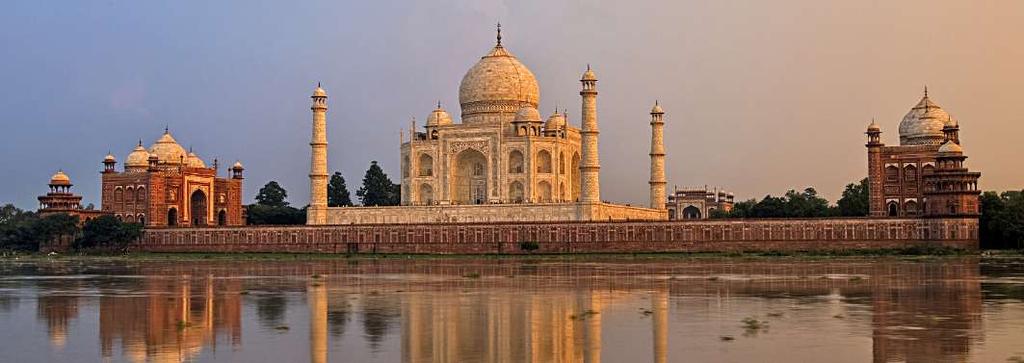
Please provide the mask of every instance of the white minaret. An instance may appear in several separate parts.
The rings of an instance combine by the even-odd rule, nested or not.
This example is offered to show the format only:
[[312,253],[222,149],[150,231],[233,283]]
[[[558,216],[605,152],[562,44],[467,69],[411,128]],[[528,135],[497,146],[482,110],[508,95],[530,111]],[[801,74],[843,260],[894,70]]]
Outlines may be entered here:
[[327,95],[325,90],[319,84],[313,93],[311,109],[313,114],[312,121],[311,153],[310,186],[310,198],[307,216],[307,225],[322,225],[327,223],[327,184],[328,180],[327,163],[327,146],[326,127]]
[[581,78],[582,88],[580,93],[582,100],[582,127],[581,131],[582,143],[582,161],[580,166],[581,178],[581,203],[597,203],[601,202],[600,191],[599,172],[600,168],[598,150],[598,138],[599,132],[597,122],[596,100],[598,92],[596,87],[597,79],[595,74],[588,65],[587,69]]
[[651,121],[650,123],[652,132],[650,156],[651,160],[650,169],[650,208],[664,211],[666,202],[666,185],[664,163],[665,154],[663,140],[663,133],[664,123],[663,118],[664,112],[656,100],[651,112]]

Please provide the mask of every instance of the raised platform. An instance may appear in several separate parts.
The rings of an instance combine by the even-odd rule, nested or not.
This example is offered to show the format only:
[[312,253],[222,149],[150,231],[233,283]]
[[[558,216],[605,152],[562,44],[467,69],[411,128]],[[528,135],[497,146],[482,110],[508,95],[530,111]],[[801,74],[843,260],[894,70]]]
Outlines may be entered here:
[[774,251],[820,251],[906,248],[914,246],[949,247],[973,250],[978,248],[978,220],[968,218],[896,219],[848,218],[842,219],[719,220],[624,222],[533,222],[345,225],[315,226],[148,229],[134,250],[154,252],[257,252],[336,253],[509,254],[532,253],[522,247],[536,246],[534,253],[618,253],[651,252]]
[[326,225],[375,224],[421,224],[444,223],[491,223],[495,222],[580,221],[637,221],[641,220],[654,221],[668,219],[667,211],[638,207],[605,203],[588,204],[578,203],[526,203],[522,204],[442,205],[416,206],[362,207],[333,207],[326,210]]

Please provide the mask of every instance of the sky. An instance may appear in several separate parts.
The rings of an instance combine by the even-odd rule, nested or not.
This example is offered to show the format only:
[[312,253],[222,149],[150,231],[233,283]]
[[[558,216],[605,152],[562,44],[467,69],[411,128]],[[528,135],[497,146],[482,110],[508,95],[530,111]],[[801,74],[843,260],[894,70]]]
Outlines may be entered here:
[[289,200],[300,207],[308,202],[310,94],[319,81],[328,92],[329,169],[343,172],[353,193],[372,159],[378,160],[393,180],[399,179],[399,133],[413,117],[424,121],[438,99],[458,118],[458,84],[467,70],[494,45],[495,22],[502,22],[503,44],[536,74],[541,90],[540,111],[568,107],[571,124],[580,125],[579,77],[589,63],[598,75],[602,198],[641,205],[648,197],[650,124],[648,112],[656,98],[665,109],[666,170],[669,186],[720,186],[744,200],[811,186],[833,202],[845,186],[866,176],[865,129],[873,117],[880,123],[886,144],[898,144],[897,124],[928,87],[931,98],[959,120],[968,166],[983,173],[979,186],[986,190],[1024,189],[1024,113],[1021,90],[1024,86],[1024,0],[952,0],[602,1],[598,0],[276,1],[10,1],[0,3],[0,202],[34,209],[52,173],[63,168],[87,203],[99,205],[101,160],[109,150],[122,161],[140,139],[150,146],[167,126],[178,141],[211,163],[217,157],[224,166],[239,160],[246,166],[245,199],[248,204],[264,183],[275,179],[289,191]]

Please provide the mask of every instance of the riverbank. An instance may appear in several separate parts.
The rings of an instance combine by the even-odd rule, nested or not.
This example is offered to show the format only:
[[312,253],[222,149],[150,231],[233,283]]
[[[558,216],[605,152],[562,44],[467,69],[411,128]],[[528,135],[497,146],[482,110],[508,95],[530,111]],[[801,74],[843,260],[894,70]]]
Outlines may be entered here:
[[479,259],[542,260],[562,260],[566,261],[581,260],[591,261],[600,260],[676,260],[738,258],[743,259],[810,259],[895,257],[902,258],[924,258],[958,256],[999,257],[1024,257],[1024,251],[1014,250],[999,250],[975,251],[943,247],[928,248],[918,247],[910,247],[901,249],[883,249],[836,251],[775,251],[652,253],[587,253],[573,254],[551,253],[517,254],[344,254],[322,253],[263,253],[241,252],[211,253],[192,253],[180,252],[168,253],[136,252],[125,254],[101,254],[79,253],[58,254],[24,253],[0,253],[0,261],[25,260],[133,260],[186,261],[225,260],[240,261],[299,261],[322,260],[384,260]]

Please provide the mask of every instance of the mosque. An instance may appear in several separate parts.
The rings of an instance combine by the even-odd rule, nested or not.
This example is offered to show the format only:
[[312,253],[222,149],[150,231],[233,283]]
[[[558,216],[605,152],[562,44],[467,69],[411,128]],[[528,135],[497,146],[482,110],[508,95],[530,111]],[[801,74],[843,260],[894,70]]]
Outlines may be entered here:
[[888,146],[881,142],[881,127],[873,120],[867,129],[868,142],[866,146],[868,154],[869,208],[871,217],[966,217],[977,218],[980,214],[978,181],[981,173],[971,171],[964,166],[966,157],[959,136],[959,122],[940,106],[931,100],[925,87],[923,98],[903,117],[899,125],[899,145]]
[[148,150],[140,141],[128,155],[121,170],[117,171],[117,158],[109,153],[103,160],[101,203],[101,210],[125,222],[138,223],[148,228],[160,227],[240,226],[245,224],[242,205],[242,175],[244,168],[240,162],[236,162],[229,170],[230,176],[225,178],[218,176],[219,164],[215,158],[212,166],[207,166],[200,156],[190,150],[186,151],[174,138],[167,129]]
[[539,111],[540,89],[532,72],[503,45],[499,25],[496,44],[463,76],[459,89],[460,123],[439,104],[429,114],[422,128],[413,123],[399,146],[401,165],[401,207],[327,207],[327,153],[326,130],[327,92],[318,85],[312,94],[311,187],[307,225],[398,223],[623,220],[666,220],[663,130],[663,109],[656,102],[651,111],[650,203],[647,208],[603,202],[600,195],[598,144],[597,75],[589,66],[581,77],[581,127],[573,125],[565,112],[556,110],[545,119]]

